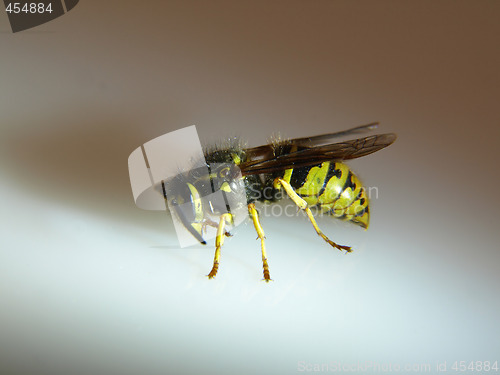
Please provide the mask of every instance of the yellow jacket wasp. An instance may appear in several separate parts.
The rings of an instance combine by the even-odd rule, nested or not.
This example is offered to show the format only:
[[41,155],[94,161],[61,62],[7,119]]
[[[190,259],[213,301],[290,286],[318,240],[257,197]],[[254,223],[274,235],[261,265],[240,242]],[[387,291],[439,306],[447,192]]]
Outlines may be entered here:
[[[375,135],[340,142],[332,143],[335,138],[361,133],[375,129],[379,123],[372,123],[343,131],[316,136],[276,141],[255,148],[246,148],[239,142],[235,142],[225,147],[216,147],[205,151],[206,166],[209,170],[208,174],[195,169],[180,173],[162,186],[165,199],[169,198],[175,214],[185,228],[202,244],[206,244],[203,235],[205,228],[209,226],[218,228],[215,243],[216,249],[212,268],[207,276],[211,279],[216,276],[219,266],[221,249],[225,236],[230,236],[225,227],[234,222],[234,216],[227,202],[236,196],[245,196],[244,205],[253,223],[261,243],[264,281],[271,280],[265,244],[265,237],[255,202],[275,202],[281,199],[283,190],[299,208],[305,212],[318,235],[335,248],[351,252],[351,247],[337,244],[331,240],[320,230],[310,208],[316,208],[320,212],[358,225],[366,229],[369,224],[369,202],[364,188],[358,178],[343,161],[368,155],[392,144],[397,136],[391,133]],[[208,198],[213,191],[221,191],[225,195],[222,202]]]

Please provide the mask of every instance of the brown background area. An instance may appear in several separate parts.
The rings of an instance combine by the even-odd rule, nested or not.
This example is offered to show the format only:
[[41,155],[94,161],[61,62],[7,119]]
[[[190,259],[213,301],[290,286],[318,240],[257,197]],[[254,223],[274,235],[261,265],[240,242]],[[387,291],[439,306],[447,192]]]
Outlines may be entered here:
[[[463,360],[494,360],[499,348],[498,299],[498,177],[500,29],[498,1],[86,1],[81,1],[70,13],[40,27],[12,35],[6,16],[0,17],[0,158],[1,198],[0,295],[3,307],[0,313],[0,364],[11,373],[50,372],[136,373],[139,368],[150,373],[228,372],[230,367],[244,373],[294,373],[298,361],[313,363],[365,361],[406,363]],[[397,132],[399,139],[390,149],[350,163],[367,185],[379,188],[379,198],[372,201],[372,226],[366,233],[322,219],[319,224],[339,242],[352,245],[360,251],[345,257],[331,252],[299,218],[270,218],[263,224],[268,238],[271,272],[276,281],[270,286],[257,284],[260,276],[258,247],[250,225],[226,244],[218,280],[209,284],[202,276],[210,269],[212,249],[177,250],[173,226],[163,213],[141,211],[134,206],[128,181],[127,158],[131,151],[149,139],[195,123],[202,141],[211,142],[232,135],[242,136],[252,145],[262,144],[274,132],[293,138],[339,130],[373,121],[381,121],[381,132]]]

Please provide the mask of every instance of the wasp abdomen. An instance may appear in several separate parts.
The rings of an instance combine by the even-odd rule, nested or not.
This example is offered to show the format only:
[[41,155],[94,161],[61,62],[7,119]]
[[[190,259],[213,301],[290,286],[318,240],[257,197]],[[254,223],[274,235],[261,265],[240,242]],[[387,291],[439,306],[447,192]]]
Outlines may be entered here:
[[290,185],[295,189],[296,193],[306,201],[310,207],[315,207],[319,209],[321,213],[332,215],[343,220],[350,221],[366,229],[369,223],[369,212],[368,199],[365,190],[357,176],[351,171],[347,165],[339,162],[324,162],[318,166],[298,168],[291,170]]

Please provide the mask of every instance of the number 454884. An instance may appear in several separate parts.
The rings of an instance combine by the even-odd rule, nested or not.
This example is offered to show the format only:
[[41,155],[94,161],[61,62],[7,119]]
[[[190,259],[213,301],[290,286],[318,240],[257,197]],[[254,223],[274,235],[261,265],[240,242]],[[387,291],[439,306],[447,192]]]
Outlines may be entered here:
[[493,362],[487,361],[454,361],[451,367],[452,370],[462,372],[486,372],[490,371],[493,372],[497,372],[499,369],[498,365],[498,361]]
[[29,13],[52,13],[52,3],[47,4],[47,6],[43,3],[21,3],[17,2],[15,3],[8,3],[6,9],[6,13],[16,13],[14,14],[24,13],[28,14]]

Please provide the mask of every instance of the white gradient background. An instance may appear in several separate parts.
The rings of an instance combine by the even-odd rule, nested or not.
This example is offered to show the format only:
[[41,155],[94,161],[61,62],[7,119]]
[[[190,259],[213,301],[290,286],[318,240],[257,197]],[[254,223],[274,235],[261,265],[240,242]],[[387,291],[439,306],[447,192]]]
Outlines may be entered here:
[[[51,23],[12,35],[5,13],[0,18],[0,371],[6,374],[291,374],[297,372],[298,362],[355,364],[369,362],[400,365],[449,361],[500,360],[498,187],[500,2],[496,1],[101,1],[83,0],[72,11]],[[346,255],[331,249],[317,236],[304,218],[263,217],[273,283],[262,283],[260,252],[252,225],[240,226],[236,236],[225,242],[218,279],[206,280],[213,257],[213,246],[179,249],[171,220],[165,213],[136,209],[128,182],[127,155],[149,139],[195,123],[202,139],[209,142],[231,135],[241,135],[252,145],[262,144],[275,131],[292,138],[340,130],[373,121],[382,121],[381,132],[397,132],[399,139],[390,148],[350,163],[366,185],[378,187],[380,198],[373,200],[371,228],[366,232],[334,220],[320,219],[320,226],[337,242],[354,246],[356,252]]]

